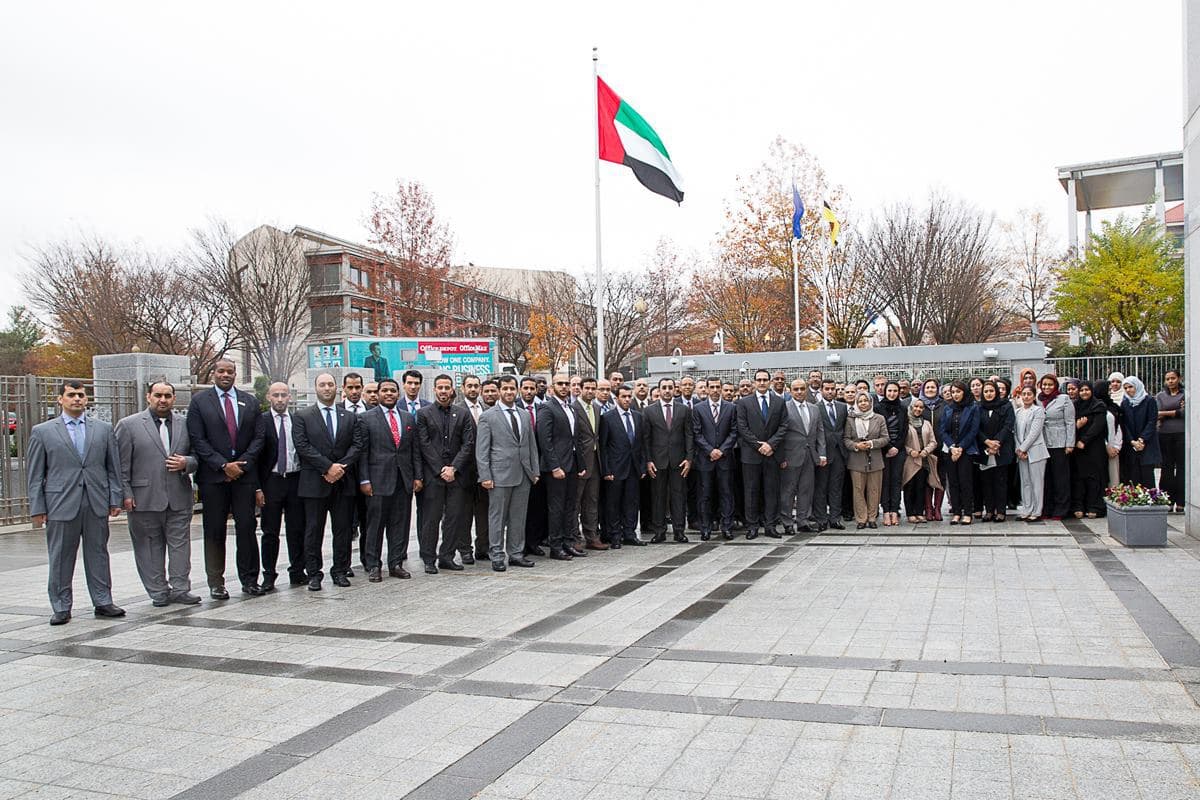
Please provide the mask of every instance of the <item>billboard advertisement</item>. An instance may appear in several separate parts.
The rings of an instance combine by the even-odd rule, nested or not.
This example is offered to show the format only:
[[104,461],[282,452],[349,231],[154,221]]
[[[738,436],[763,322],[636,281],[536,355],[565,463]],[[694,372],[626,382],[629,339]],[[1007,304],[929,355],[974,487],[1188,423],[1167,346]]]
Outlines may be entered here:
[[349,340],[346,345],[344,366],[350,369],[375,368],[377,377],[398,377],[405,369],[413,369],[485,376],[496,372],[496,341],[491,339],[420,338],[366,338]]

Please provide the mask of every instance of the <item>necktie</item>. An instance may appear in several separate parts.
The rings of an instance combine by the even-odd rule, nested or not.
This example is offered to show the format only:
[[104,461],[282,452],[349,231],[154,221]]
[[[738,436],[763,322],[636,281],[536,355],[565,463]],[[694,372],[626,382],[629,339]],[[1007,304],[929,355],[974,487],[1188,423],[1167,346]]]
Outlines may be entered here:
[[536,417],[533,403],[527,407],[531,421],[531,429],[536,431]]
[[229,394],[227,392],[224,396],[224,412],[227,429],[231,445],[231,453],[236,452],[237,444],[237,419],[233,404]]
[[418,410],[418,401],[409,401],[409,410],[411,414],[415,415]]
[[668,429],[671,427],[673,418],[672,405],[674,405],[670,403],[666,403],[664,406],[665,418]]
[[836,418],[834,406],[831,402],[826,402],[829,419],[832,426],[836,427]]
[[520,436],[519,423],[514,408],[508,408],[507,410],[510,416],[510,420],[514,436],[519,443],[521,438]]
[[480,415],[480,410],[478,404],[471,404],[470,408],[473,420],[477,423]]
[[82,460],[84,456],[85,444],[85,435],[82,423],[77,420],[73,420],[69,423],[69,427],[72,441],[79,456]]
[[565,402],[559,401],[562,407],[564,412],[568,418],[570,430],[574,434],[575,421],[573,412],[569,405]]
[[165,454],[170,455],[171,451],[170,437],[169,434],[170,423],[168,419],[156,418],[158,426],[159,436],[164,448]]
[[767,399],[766,394],[760,397],[761,403],[761,413],[763,421],[766,422],[768,418],[769,414],[769,408]]
[[624,412],[625,422],[625,426],[629,442],[632,444],[635,438],[635,434],[631,419],[630,412]]
[[388,417],[394,443],[398,448],[401,440],[401,436],[394,409],[388,410]]
[[800,415],[804,432],[807,434],[809,427],[809,420],[807,410],[804,404],[798,403],[797,405]]
[[711,404],[712,408],[712,414],[714,423],[717,423],[719,420],[719,403]]
[[286,476],[288,464],[288,445],[286,423],[286,415],[279,415],[277,458],[276,470],[278,474]]
[[325,416],[325,420],[330,439],[334,441],[335,435],[334,424],[332,416],[332,410],[327,407],[324,410]]

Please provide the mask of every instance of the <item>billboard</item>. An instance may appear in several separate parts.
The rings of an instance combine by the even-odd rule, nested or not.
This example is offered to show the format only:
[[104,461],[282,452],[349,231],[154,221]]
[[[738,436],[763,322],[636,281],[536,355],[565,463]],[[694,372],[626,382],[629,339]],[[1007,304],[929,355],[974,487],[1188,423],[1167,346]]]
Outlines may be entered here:
[[311,369],[344,367],[344,346],[338,342],[333,344],[309,345],[307,349],[308,353],[308,367]]
[[405,369],[412,369],[484,376],[493,374],[497,369],[496,341],[491,339],[422,338],[366,338],[349,340],[346,345],[344,366],[352,369],[375,368],[377,377],[398,377]]

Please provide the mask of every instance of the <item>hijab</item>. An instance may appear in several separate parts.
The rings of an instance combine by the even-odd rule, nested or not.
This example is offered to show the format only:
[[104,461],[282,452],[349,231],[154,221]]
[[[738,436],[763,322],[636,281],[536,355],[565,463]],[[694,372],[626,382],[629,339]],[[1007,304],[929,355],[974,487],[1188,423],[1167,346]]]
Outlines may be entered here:
[[858,410],[858,398],[866,394],[870,400],[870,394],[860,391],[855,397],[854,402],[848,412],[848,416],[865,421],[868,421],[876,415],[873,407],[874,403],[865,411]]
[[1130,403],[1131,407],[1136,407],[1142,403],[1148,396],[1145,390],[1143,382],[1137,377],[1132,375],[1123,379],[1122,388],[1127,385],[1132,385],[1135,389],[1135,394],[1131,397],[1127,395],[1124,400]]
[[[985,388],[989,385],[993,386],[996,395],[992,400],[982,399],[979,401],[982,408],[986,410],[994,410],[999,408],[1003,405],[1011,401],[1007,398],[1000,397],[999,389],[995,382],[988,381],[983,384]],[[984,395],[981,389],[981,398]]]
[[1088,417],[1106,410],[1104,403],[1096,397],[1091,385],[1083,382],[1076,382],[1078,387],[1086,387],[1092,392],[1092,396],[1087,399],[1079,397],[1074,401],[1075,416],[1077,420],[1083,417]]
[[1113,371],[1108,377],[1107,382],[1110,383],[1115,380],[1121,381],[1123,385],[1125,380],[1125,376],[1118,371]]
[[1033,384],[1036,391],[1037,388],[1038,378],[1035,370],[1027,367],[1021,370],[1018,376],[1017,385],[1018,389],[1024,385],[1026,376],[1031,376],[1033,379]]
[[899,384],[895,381],[888,381],[885,386],[883,395],[877,402],[880,412],[888,418],[902,414],[902,404],[898,396],[896,400],[891,400],[887,399],[887,388],[895,385],[899,393]]
[[1003,399],[1011,401],[1012,397],[1012,381],[1002,377],[995,381],[999,392],[1000,387],[1003,386],[1005,396]]
[[[940,407],[943,402],[941,395],[941,387],[936,380],[931,378],[922,383],[921,398],[924,402],[927,410],[932,418]],[[927,397],[924,390],[926,385],[932,382],[937,389],[934,398]]]
[[[921,414],[913,414],[912,404],[910,404],[908,408],[908,422],[911,427],[920,428],[923,422],[926,422],[925,415],[925,410],[923,407]],[[916,399],[920,399],[924,402],[925,398],[913,398]]]
[[1121,415],[1120,407],[1113,401],[1110,395],[1110,386],[1107,380],[1095,381],[1092,385],[1093,397],[1101,403],[1109,413],[1113,414],[1115,418],[1119,419]]
[[1060,390],[1057,378],[1052,374],[1047,374],[1042,380],[1046,377],[1054,378],[1055,383],[1052,391],[1048,393],[1040,390],[1039,385],[1039,391],[1036,397],[1037,401],[1042,403],[1043,407],[1048,407],[1050,403],[1054,401],[1060,394]]

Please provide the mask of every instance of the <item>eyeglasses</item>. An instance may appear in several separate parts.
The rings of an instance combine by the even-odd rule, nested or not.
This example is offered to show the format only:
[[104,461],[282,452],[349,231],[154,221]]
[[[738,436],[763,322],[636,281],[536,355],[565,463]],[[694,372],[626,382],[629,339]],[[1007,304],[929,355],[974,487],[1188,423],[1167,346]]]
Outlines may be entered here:
[[569,385],[568,382],[564,381],[555,381],[554,384],[556,386],[565,386]]

